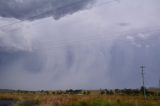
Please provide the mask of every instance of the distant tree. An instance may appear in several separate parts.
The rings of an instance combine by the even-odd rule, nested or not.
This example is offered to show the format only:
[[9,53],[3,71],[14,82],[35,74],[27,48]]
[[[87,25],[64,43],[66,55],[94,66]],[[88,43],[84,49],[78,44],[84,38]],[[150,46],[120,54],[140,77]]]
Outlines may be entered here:
[[105,93],[104,89],[103,91],[102,89],[100,92],[101,95],[104,95]]
[[89,95],[90,93],[90,91],[86,91],[86,94]]
[[83,91],[84,96],[86,93],[86,91]]
[[45,91],[45,95],[46,93],[47,95],[51,93],[49,91]]
[[146,88],[143,86],[142,86],[140,90],[141,93],[145,92],[144,91],[144,89],[147,93],[148,92]]
[[52,92],[53,96],[55,93],[53,90]]
[[114,91],[113,90],[109,90],[109,94],[112,95],[114,94]]
[[115,89],[115,93],[118,94],[121,92],[120,89]]
[[44,93],[44,90],[41,90],[40,93]]
[[58,91],[55,93],[59,95],[63,94],[63,91],[59,90],[61,91]]

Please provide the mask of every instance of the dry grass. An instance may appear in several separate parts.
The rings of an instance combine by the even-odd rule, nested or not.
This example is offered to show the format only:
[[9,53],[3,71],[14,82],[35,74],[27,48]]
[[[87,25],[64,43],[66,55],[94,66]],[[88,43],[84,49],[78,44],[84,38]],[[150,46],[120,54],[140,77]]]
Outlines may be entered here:
[[160,104],[160,100],[156,99],[153,97],[148,97],[146,101],[142,96],[120,96],[116,95],[110,96],[94,95],[80,95],[82,96],[76,95],[62,95],[58,96],[46,96],[42,98],[42,101],[40,106],[67,106],[68,103],[68,106],[76,106],[77,103],[92,104],[95,102],[102,103],[108,103],[125,104],[132,104],[136,106],[138,106],[142,104],[152,104],[154,106],[159,106]]
[[[39,106],[160,106],[160,99],[157,99],[157,97],[151,96],[149,97],[145,100],[143,96],[133,96],[111,95],[101,95],[97,94],[83,95],[70,95],[66,94],[60,95],[45,94],[37,93],[36,94],[30,93],[22,94],[24,93],[0,93],[0,99],[8,99],[25,100],[39,100],[40,102]],[[114,103],[111,105],[107,105],[107,103]],[[142,105],[144,104],[150,104],[148,105]],[[129,105],[124,105],[124,104],[128,104]],[[118,105],[113,105],[116,104]],[[93,105],[94,104],[96,105]]]

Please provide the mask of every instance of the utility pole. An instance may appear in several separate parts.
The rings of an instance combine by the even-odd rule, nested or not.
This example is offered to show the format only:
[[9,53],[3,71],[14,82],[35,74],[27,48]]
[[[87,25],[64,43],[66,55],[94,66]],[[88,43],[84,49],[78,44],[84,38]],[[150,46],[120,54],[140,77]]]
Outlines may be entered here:
[[160,95],[160,78],[159,81],[159,87],[158,89],[159,93],[159,97]]
[[142,81],[143,86],[142,84],[143,89],[143,93],[146,100],[146,93],[145,89],[144,76],[144,70],[145,66],[140,66],[141,69]]
[[160,89],[160,78],[159,80],[159,91]]
[[157,95],[160,99],[160,78],[159,80],[159,86],[157,92],[158,90],[158,95]]

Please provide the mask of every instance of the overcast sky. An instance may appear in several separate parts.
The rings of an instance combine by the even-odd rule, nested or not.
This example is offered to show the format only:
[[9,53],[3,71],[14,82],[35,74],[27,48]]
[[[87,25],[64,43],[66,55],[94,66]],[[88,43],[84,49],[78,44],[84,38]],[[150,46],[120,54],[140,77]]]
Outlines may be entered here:
[[160,21],[160,0],[0,0],[0,89],[21,89],[30,90],[53,89],[88,89],[111,88],[139,88],[142,84],[140,65],[145,65],[145,83],[147,87],[158,86],[158,81],[160,78]]

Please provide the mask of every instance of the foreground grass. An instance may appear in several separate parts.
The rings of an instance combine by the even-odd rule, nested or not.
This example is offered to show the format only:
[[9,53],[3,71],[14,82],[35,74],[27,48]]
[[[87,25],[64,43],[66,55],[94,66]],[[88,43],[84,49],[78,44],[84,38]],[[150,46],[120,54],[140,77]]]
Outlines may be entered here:
[[160,106],[160,100],[157,99],[153,97],[148,97],[146,100],[142,97],[144,96],[126,96],[114,95],[110,96],[104,95],[105,96],[101,95],[61,95],[57,96],[47,96],[42,98],[42,102],[41,102],[40,106]]
[[[69,94],[57,95],[50,94],[32,93],[25,93],[27,94],[19,93],[0,93],[0,99],[2,99],[15,100],[20,101],[13,105],[14,106],[160,106],[160,99],[154,96],[150,96],[145,100],[143,96],[139,95],[139,96],[119,95],[101,95],[97,94],[83,95],[73,95]],[[26,101],[32,101],[32,103],[30,104],[23,104],[21,103]]]

